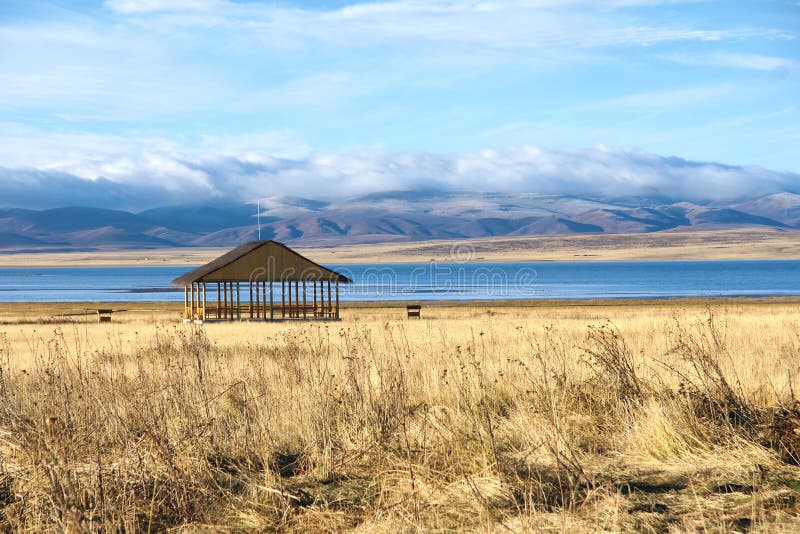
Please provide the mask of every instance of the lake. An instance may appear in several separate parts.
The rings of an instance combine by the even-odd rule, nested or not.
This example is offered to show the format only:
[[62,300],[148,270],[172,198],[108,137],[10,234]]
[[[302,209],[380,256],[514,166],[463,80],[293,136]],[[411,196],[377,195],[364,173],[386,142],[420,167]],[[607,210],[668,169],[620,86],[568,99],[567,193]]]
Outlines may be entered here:
[[[343,301],[517,299],[578,299],[659,298],[725,296],[767,296],[800,295],[800,259],[770,261],[572,262],[500,263],[454,263],[329,265],[352,279],[354,284],[341,286]],[[92,267],[0,268],[0,302],[46,302],[183,301],[182,289],[169,286],[171,280],[193,267]]]

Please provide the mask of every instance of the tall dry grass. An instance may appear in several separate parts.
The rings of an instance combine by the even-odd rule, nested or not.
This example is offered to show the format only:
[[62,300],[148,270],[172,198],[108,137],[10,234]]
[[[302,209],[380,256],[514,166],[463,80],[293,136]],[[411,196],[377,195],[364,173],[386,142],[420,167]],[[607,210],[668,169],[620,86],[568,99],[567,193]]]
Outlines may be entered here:
[[800,363],[800,318],[792,306],[693,310],[665,307],[542,310],[426,309],[429,319],[409,323],[392,310],[353,311],[340,323],[315,324],[179,326],[166,319],[141,318],[126,324],[3,325],[0,329],[0,529],[30,531],[159,531],[168,529],[251,531],[538,531],[794,531],[800,528],[797,497],[800,490],[800,425],[796,378]]

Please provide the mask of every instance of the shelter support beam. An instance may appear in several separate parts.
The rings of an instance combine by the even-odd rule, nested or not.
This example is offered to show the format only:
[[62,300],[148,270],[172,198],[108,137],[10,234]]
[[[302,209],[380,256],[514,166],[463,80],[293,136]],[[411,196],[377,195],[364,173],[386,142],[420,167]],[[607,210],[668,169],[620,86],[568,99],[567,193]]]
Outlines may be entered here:
[[273,295],[273,282],[270,278],[269,285],[269,311],[270,317],[269,315],[270,321],[274,319]]
[[300,298],[299,297],[299,281],[295,281],[295,285],[294,289],[295,295],[295,304],[294,317],[299,317],[299,308],[298,310]]

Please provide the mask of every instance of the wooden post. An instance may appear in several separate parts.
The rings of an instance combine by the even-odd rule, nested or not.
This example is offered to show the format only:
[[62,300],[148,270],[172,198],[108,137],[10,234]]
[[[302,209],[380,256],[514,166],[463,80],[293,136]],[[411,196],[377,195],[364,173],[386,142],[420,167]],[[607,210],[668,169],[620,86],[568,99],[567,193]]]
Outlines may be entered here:
[[340,317],[339,308],[340,310],[339,291],[339,281],[337,280],[335,284],[336,292],[336,305],[335,318],[338,320]]
[[287,293],[287,307],[288,317],[291,318],[292,316],[292,298],[291,283],[290,279],[287,283],[288,290]]
[[[253,296],[252,283],[248,283],[249,293],[249,307],[250,312],[249,314],[251,320],[253,317]],[[258,294],[256,291],[256,296],[258,296]]]
[[220,285],[221,285],[218,281],[217,284],[217,303],[216,318],[219,319],[221,318],[221,289]]
[[194,320],[195,310],[195,284],[196,283],[192,282],[190,291],[191,303],[190,318]]
[[281,280],[281,314],[282,318],[285,318],[285,284],[284,280]]
[[294,317],[300,317],[300,309],[299,311],[300,303],[300,283],[296,279],[294,282]]
[[184,318],[187,318],[188,298],[188,286],[184,285]]
[[206,282],[202,282],[202,319],[205,320],[206,318],[206,311],[207,295],[207,291]]
[[274,319],[273,297],[273,283],[272,279],[270,279],[269,284],[269,299],[270,305],[269,310],[269,314],[270,321]]
[[236,316],[237,320],[241,320],[241,312],[240,291],[240,284],[237,280],[236,285],[236,295],[237,309]]
[[317,317],[318,313],[317,306],[317,283],[315,279],[313,282],[313,317]]
[[328,315],[329,319],[331,317],[333,312],[332,305],[331,280],[330,282],[330,278],[327,282],[328,296]]
[[303,290],[303,318],[306,319],[307,317],[307,310],[306,312],[307,304],[306,286],[306,282],[304,279],[302,284]]

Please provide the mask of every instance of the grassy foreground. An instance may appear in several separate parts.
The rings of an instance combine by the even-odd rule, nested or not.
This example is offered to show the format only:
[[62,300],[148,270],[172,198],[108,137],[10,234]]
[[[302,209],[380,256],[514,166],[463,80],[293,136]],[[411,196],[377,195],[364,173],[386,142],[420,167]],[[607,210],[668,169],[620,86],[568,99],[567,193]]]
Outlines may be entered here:
[[398,309],[350,309],[341,323],[179,326],[171,309],[124,315],[105,325],[52,317],[52,309],[5,306],[0,322],[0,531],[155,531],[171,529],[241,531],[326,531],[389,532],[477,530],[483,532],[558,531],[719,531],[794,532],[800,530],[800,418],[797,377],[800,370],[800,307],[796,303],[544,308],[482,307],[425,308],[423,321],[406,321]]

